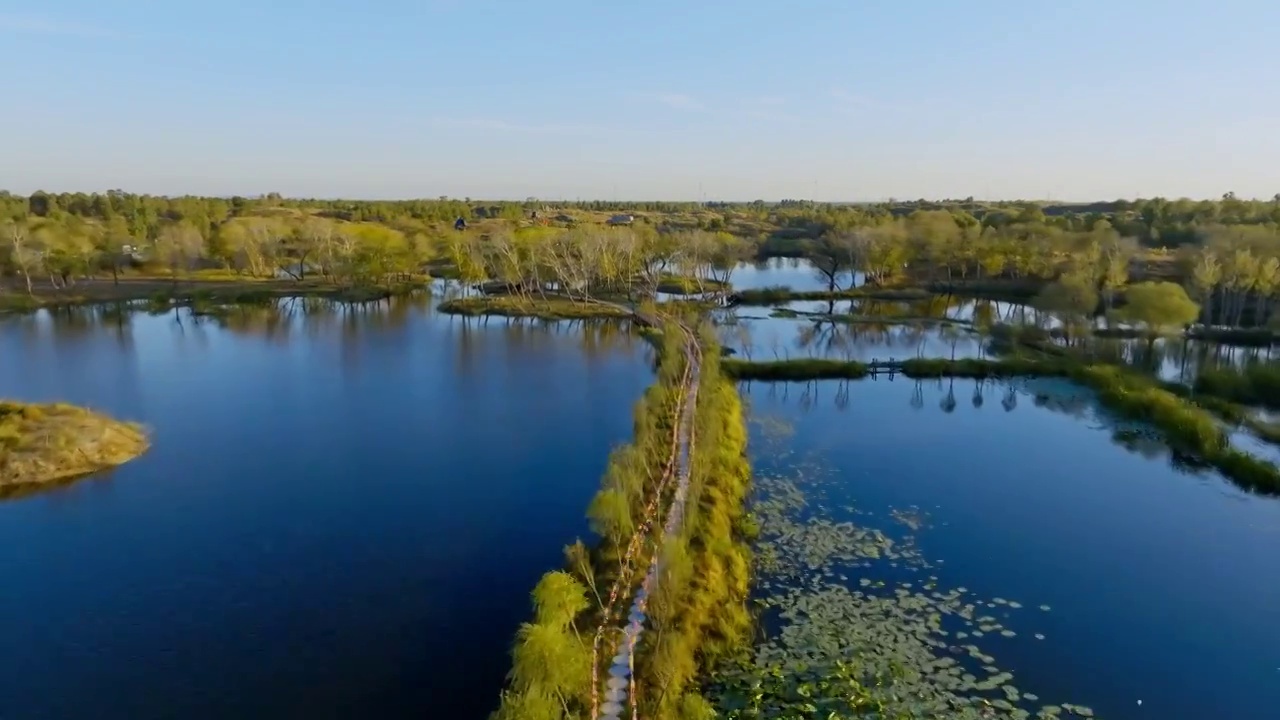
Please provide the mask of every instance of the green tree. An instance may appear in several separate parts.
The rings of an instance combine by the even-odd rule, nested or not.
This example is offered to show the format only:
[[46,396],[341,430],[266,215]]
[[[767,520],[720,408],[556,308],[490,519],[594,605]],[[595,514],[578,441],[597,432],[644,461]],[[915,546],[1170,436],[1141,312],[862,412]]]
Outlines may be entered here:
[[588,510],[588,516],[591,528],[597,534],[608,539],[614,547],[622,546],[634,528],[630,504],[627,495],[622,491],[606,487],[596,494]]
[[566,563],[570,569],[591,591],[596,600],[598,606],[602,607],[604,603],[597,587],[595,572],[591,559],[590,552],[584,543],[579,539],[564,549]]
[[513,651],[512,685],[517,690],[541,689],[549,693],[559,701],[566,716],[571,714],[571,706],[584,690],[589,690],[590,649],[576,637],[563,629],[539,623],[524,623],[518,632],[516,645]]
[[1211,324],[1215,322],[1212,303],[1217,287],[1222,280],[1223,272],[1222,265],[1216,252],[1210,249],[1206,248],[1197,254],[1194,260],[1191,272],[1191,279],[1193,286],[1197,291],[1205,309],[1204,318],[1206,323]]
[[135,246],[137,242],[130,232],[128,225],[123,217],[117,215],[111,217],[97,237],[97,251],[101,264],[109,268],[112,274],[113,284],[118,284],[119,272],[122,265],[130,255],[129,251]]
[[1091,282],[1083,275],[1066,275],[1046,286],[1033,301],[1033,305],[1040,310],[1058,316],[1063,324],[1068,344],[1071,343],[1073,329],[1083,325],[1086,321],[1097,309],[1099,300],[1098,295]]
[[1187,294],[1181,285],[1166,281],[1138,283],[1129,287],[1125,294],[1125,305],[1114,313],[1119,319],[1146,328],[1150,349],[1153,348],[1156,336],[1165,329],[1192,324],[1199,315],[1200,308]]
[[534,589],[532,595],[536,616],[536,622],[563,630],[573,627],[575,618],[589,606],[585,593],[586,589],[569,573],[562,571],[553,571],[545,574]]

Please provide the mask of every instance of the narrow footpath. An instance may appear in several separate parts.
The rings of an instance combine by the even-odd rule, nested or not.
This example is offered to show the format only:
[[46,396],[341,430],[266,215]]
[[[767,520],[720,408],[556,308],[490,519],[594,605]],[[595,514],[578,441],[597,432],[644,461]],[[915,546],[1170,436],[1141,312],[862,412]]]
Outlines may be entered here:
[[[684,388],[676,433],[678,448],[677,459],[673,474],[676,484],[667,508],[661,534],[650,538],[647,527],[642,527],[640,531],[650,544],[650,562],[642,583],[634,595],[605,680],[604,703],[593,703],[593,720],[619,720],[626,716],[636,718],[636,696],[635,649],[643,634],[647,618],[646,607],[648,599],[656,592],[662,568],[662,551],[666,540],[679,531],[684,515],[690,476],[690,462],[695,440],[694,428],[701,366],[701,349],[695,332],[683,325],[676,325],[685,336],[686,370],[684,374]],[[665,478],[655,497],[660,499],[666,492]],[[593,687],[593,699],[597,689]]]

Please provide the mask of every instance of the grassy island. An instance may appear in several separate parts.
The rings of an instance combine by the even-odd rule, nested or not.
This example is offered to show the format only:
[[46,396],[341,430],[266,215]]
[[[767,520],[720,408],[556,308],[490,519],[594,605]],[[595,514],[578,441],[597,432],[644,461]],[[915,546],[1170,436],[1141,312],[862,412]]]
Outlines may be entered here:
[[530,317],[551,320],[580,319],[611,319],[632,317],[633,313],[625,308],[611,304],[583,302],[559,297],[527,297],[511,295],[495,295],[491,296],[462,298],[444,301],[437,308],[442,313],[471,316],[489,315],[511,317]]
[[343,284],[327,280],[252,279],[217,273],[202,273],[177,283],[161,278],[136,277],[122,278],[115,282],[98,279],[82,280],[71,288],[55,289],[42,287],[30,295],[0,291],[0,312],[28,312],[44,307],[70,306],[133,301],[149,301],[196,307],[205,304],[252,304],[287,297],[320,297],[347,302],[374,301],[418,291],[427,287],[426,281],[418,278],[381,284]]
[[0,400],[0,495],[30,486],[64,480],[123,464],[145,452],[150,445],[143,428],[137,424],[118,421],[87,409],[67,404],[31,404]]

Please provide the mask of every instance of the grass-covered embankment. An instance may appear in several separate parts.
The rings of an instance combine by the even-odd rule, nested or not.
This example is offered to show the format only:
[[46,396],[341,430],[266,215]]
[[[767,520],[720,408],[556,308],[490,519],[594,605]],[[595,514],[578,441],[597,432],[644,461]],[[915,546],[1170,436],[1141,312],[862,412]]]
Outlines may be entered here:
[[145,452],[149,445],[146,433],[136,424],[117,421],[86,409],[66,404],[29,404],[0,400],[0,493],[84,475],[122,464]]
[[1211,395],[1240,404],[1260,406],[1270,409],[1280,409],[1280,367],[1269,363],[1249,363],[1240,368],[1207,368],[1201,371],[1195,381],[1194,387],[1196,392]]
[[[672,453],[671,439],[680,405],[679,385],[685,366],[681,333],[671,330],[663,334],[659,378],[636,407],[636,440],[615,450],[588,514],[599,544],[591,551],[580,541],[566,548],[566,569],[548,572],[533,591],[535,618],[521,627],[513,651],[513,670],[495,720],[562,720],[589,716],[591,697],[591,646],[632,534],[645,521],[647,508],[657,508],[652,530],[607,619],[617,626],[629,608],[627,600],[641,580],[655,542],[663,539],[664,570],[648,607],[650,624],[635,659],[640,715],[657,720],[704,717],[709,706],[698,692],[700,679],[716,660],[748,643],[751,618],[746,605],[749,582],[751,523],[746,519],[744,503],[750,480],[744,415],[735,387],[719,370],[719,353],[708,332],[703,332],[704,350],[690,464],[689,491],[684,519],[674,538],[661,538],[664,511],[674,485],[668,485],[662,503],[651,503]],[[602,682],[618,638],[609,632],[599,659]]]
[[701,279],[693,277],[668,274],[660,278],[656,287],[657,292],[675,295],[691,295],[707,293],[722,293],[731,289],[729,284],[722,281],[711,279]]
[[548,320],[585,319],[611,319],[632,317],[633,313],[625,308],[606,303],[593,303],[558,297],[527,297],[515,295],[497,295],[454,299],[443,302],[437,308],[442,313],[471,316],[529,317]]
[[752,477],[747,456],[747,432],[742,403],[732,382],[722,373],[718,348],[711,332],[702,332],[703,355],[699,399],[694,425],[695,443],[691,457],[689,494],[683,526],[663,547],[665,563],[658,592],[651,598],[649,608],[651,628],[645,634],[637,659],[639,716],[659,720],[710,717],[711,707],[700,693],[700,682],[721,661],[750,643],[751,616],[747,608],[751,561],[750,544],[755,532],[744,505]]
[[234,276],[219,279],[201,274],[197,278],[175,282],[158,278],[122,278],[119,282],[97,279],[82,281],[66,289],[42,289],[31,295],[14,291],[0,292],[0,312],[18,313],[35,311],[43,307],[60,307],[143,300],[158,304],[189,306],[209,305],[250,304],[287,297],[320,297],[343,302],[365,302],[422,291],[428,287],[426,278],[406,280],[389,284],[368,284],[346,285],[321,279],[300,281],[273,279],[252,279]]
[[862,299],[897,300],[926,300],[934,295],[924,288],[898,288],[878,286],[863,286],[856,288],[833,291],[796,291],[787,286],[771,286],[762,288],[740,290],[732,294],[733,301],[739,304],[753,306],[781,304],[793,301],[820,301]]
[[812,358],[754,362],[727,358],[721,362],[726,375],[737,380],[798,381],[821,379],[861,379],[875,372],[897,372],[913,378],[959,377],[974,378],[1055,375],[1067,375],[1066,364],[1054,360],[1019,357],[997,360],[971,359],[952,360],[915,358],[902,361],[872,364],[860,362]]
[[[605,609],[609,605],[608,621],[615,622],[628,611],[627,601],[649,561],[644,557],[633,558],[631,574],[619,585],[619,600],[610,604],[610,592],[622,569],[622,562],[635,531],[644,521],[667,469],[674,457],[672,440],[681,402],[680,388],[685,366],[681,332],[662,333],[657,382],[650,386],[634,409],[634,439],[612,451],[602,482],[586,513],[599,542],[591,549],[579,540],[566,548],[566,568],[546,573],[533,591],[534,618],[520,627],[512,652],[513,664],[507,689],[503,693],[494,720],[556,720],[589,716],[592,696],[592,646],[597,628],[606,620]],[[600,655],[599,662],[608,662],[611,650]]]
[[[1094,390],[1105,407],[1123,417],[1148,423],[1160,431],[1171,448],[1212,465],[1235,483],[1247,489],[1272,494],[1280,494],[1280,467],[1231,446],[1223,426],[1213,415],[1228,412],[1216,398],[1192,398],[1189,392],[1173,389],[1160,382],[1114,365],[1079,363],[1067,358],[1033,358],[1014,356],[1005,359],[979,360],[912,359],[896,364],[895,371],[911,378],[940,378],[945,377],[990,378],[1025,376],[1054,376],[1067,377]],[[726,360],[722,363],[727,375],[741,380],[798,381],[821,379],[860,379],[870,374],[871,366],[864,363],[814,359],[754,363],[738,360]]]
[[1041,289],[1041,283],[1013,281],[972,282],[887,285],[864,285],[852,288],[829,291],[824,290],[798,291],[786,286],[776,286],[738,291],[732,294],[733,301],[743,305],[770,305],[796,301],[823,301],[861,299],[896,300],[904,301],[923,300],[939,296],[960,296],[1012,302],[1027,302]]

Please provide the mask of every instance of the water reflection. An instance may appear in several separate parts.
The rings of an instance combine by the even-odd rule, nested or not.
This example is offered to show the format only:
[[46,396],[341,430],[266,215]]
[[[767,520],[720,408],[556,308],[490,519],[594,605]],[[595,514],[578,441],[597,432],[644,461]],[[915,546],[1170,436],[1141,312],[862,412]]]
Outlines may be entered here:
[[0,611],[10,619],[0,639],[0,689],[5,717],[202,717],[273,718],[354,714],[380,718],[421,717],[426,707],[444,717],[482,717],[492,709],[510,662],[510,641],[529,612],[528,592],[543,572],[560,564],[564,545],[590,532],[583,512],[597,488],[610,448],[632,436],[631,405],[652,379],[653,349],[624,322],[548,322],[439,315],[430,299],[409,297],[359,304],[297,298],[249,306],[177,308],[135,304],[57,309],[0,320],[0,395],[35,401],[65,400],[142,422],[154,432],[151,452],[111,473],[0,504],[0,569],[6,580]]
[[[853,380],[818,380],[794,382],[766,381],[741,381],[745,394],[761,393],[772,403],[784,406],[794,403],[804,415],[825,406],[846,412],[858,401],[856,387],[868,383],[897,383],[909,386],[909,391],[904,391],[905,404],[916,412],[938,412],[949,415],[961,415],[967,412],[983,412],[988,397],[998,397],[1000,412],[1011,413],[1018,409],[1020,400],[1030,400],[1032,407],[1084,421],[1094,427],[1110,433],[1113,444],[1150,459],[1165,458],[1173,468],[1183,473],[1204,474],[1207,479],[1217,477],[1210,467],[1196,459],[1171,450],[1157,431],[1147,425],[1117,416],[1101,405],[1093,391],[1063,378],[959,379],[955,378],[913,379],[896,373]],[[752,390],[756,384],[764,384],[763,388]]]
[[747,360],[786,360],[798,357],[865,361],[912,357],[948,357],[957,358],[986,356],[984,336],[975,328],[948,322],[901,322],[874,320],[851,322],[810,317],[768,317],[752,316],[739,309],[726,311],[718,317],[718,336],[722,344]]
[[[915,381],[899,376],[893,380],[822,381],[807,389],[803,383],[754,385],[742,389],[760,426],[752,435],[753,466],[760,479],[785,478],[804,494],[806,514],[890,533],[896,509],[919,509],[928,514],[928,527],[917,534],[919,550],[934,564],[926,591],[960,589],[988,600],[975,609],[1009,624],[1016,637],[953,633],[939,647],[974,645],[1012,673],[1017,689],[1052,702],[1067,700],[1089,705],[1106,718],[1269,717],[1280,698],[1275,655],[1280,629],[1274,621],[1280,570],[1271,548],[1280,530],[1280,502],[1247,494],[1169,453],[1153,436],[1127,432],[1089,408],[1085,394],[1060,395],[1052,384]],[[888,592],[901,593],[900,579],[920,585],[926,578],[898,564],[833,576],[813,572],[811,588],[840,584],[857,593],[867,581],[889,580]],[[819,553],[839,543],[829,531],[794,535]],[[895,647],[868,647],[872,663],[894,655]],[[784,423],[792,430],[770,447],[766,432]],[[1022,603],[1015,613],[1013,603],[991,604],[994,597]],[[811,644],[810,636],[795,636],[799,647]],[[1009,412],[996,400],[1013,399]]]
[[[794,291],[822,291],[827,289],[826,279],[819,274],[808,261],[800,258],[771,258],[755,262],[738,264],[729,278],[734,290],[761,289],[772,287],[785,286]],[[865,284],[865,275],[858,271],[851,280],[858,286]],[[844,288],[849,286],[850,278],[847,276],[840,279]]]
[[78,352],[85,341],[100,342],[104,334],[113,338],[121,351],[133,353],[137,323],[145,318],[146,332],[154,334],[164,328],[177,339],[194,342],[197,347],[208,344],[213,330],[235,336],[255,339],[281,347],[301,338],[340,337],[344,348],[356,348],[375,337],[380,349],[407,349],[414,326],[428,321],[454,328],[459,344],[465,346],[473,328],[501,328],[512,342],[512,352],[542,336],[579,337],[582,350],[591,356],[631,346],[638,341],[630,320],[575,320],[553,321],[533,318],[473,317],[439,314],[432,296],[423,294],[393,297],[369,302],[346,302],[314,297],[277,298],[258,303],[229,305],[197,310],[186,306],[166,307],[159,311],[137,302],[50,308],[5,320],[2,336],[29,346],[46,343],[60,354]]

